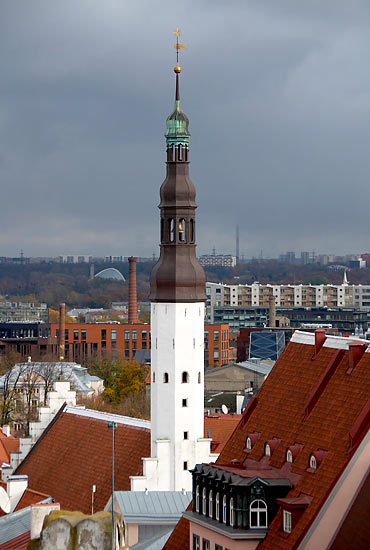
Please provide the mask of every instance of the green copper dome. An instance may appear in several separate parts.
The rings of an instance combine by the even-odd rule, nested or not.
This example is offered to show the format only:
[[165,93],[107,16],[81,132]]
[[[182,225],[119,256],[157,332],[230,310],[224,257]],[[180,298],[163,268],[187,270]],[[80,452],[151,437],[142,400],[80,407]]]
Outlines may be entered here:
[[165,135],[167,143],[167,146],[176,145],[180,144],[184,146],[188,147],[190,133],[189,130],[189,119],[181,109],[180,102],[179,91],[178,72],[176,75],[176,94],[175,107],[173,113],[167,118],[166,123],[166,130]]

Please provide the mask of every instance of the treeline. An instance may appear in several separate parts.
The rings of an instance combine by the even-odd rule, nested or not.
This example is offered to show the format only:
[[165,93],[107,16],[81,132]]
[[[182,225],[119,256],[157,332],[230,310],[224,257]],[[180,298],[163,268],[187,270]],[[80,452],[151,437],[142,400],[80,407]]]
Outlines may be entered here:
[[[46,264],[0,265],[0,293],[4,299],[16,301],[45,302],[52,308],[56,308],[63,301],[70,307],[109,308],[112,301],[128,301],[128,282],[122,282],[97,278],[89,280],[90,264]],[[309,265],[294,265],[272,260],[253,260],[252,262],[240,264],[234,268],[215,267],[206,269],[207,281],[240,284],[250,284],[254,282],[281,284],[340,284],[343,280],[343,272],[328,269],[317,264]],[[137,267],[137,279],[138,301],[148,301],[149,289],[149,278],[153,262],[138,262]],[[350,283],[359,284],[370,284],[370,268],[350,270],[347,274]],[[95,265],[95,273],[107,267],[116,267],[128,280],[128,263],[110,265],[106,264]]]

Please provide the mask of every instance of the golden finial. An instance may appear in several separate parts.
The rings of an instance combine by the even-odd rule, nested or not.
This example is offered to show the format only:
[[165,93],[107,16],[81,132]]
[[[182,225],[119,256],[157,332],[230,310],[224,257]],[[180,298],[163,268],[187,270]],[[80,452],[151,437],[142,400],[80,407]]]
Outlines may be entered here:
[[177,27],[173,32],[173,33],[176,37],[176,44],[175,42],[174,47],[176,50],[176,65],[174,69],[174,73],[178,74],[181,72],[181,68],[179,64],[179,50],[185,50],[187,45],[183,43],[179,43],[179,37],[181,33],[181,32]]

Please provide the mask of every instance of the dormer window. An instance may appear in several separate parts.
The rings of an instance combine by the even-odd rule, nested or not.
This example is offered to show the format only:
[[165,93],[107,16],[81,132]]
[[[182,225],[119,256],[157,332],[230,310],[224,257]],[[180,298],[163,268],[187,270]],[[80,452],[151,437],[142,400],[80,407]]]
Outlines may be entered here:
[[216,495],[215,512],[215,519],[219,521],[219,503],[220,505],[219,498],[219,494],[217,491]]
[[211,519],[213,516],[213,493],[212,488],[209,492],[209,497],[208,514]]
[[316,470],[317,468],[317,462],[315,457],[312,453],[310,456],[309,463],[310,470],[311,469]]
[[284,510],[283,513],[283,531],[286,533],[291,533],[292,527],[292,515],[290,511]]
[[196,512],[200,513],[199,512],[200,498],[199,489],[199,485],[197,485],[196,488],[195,502]]
[[225,494],[223,497],[223,523],[227,524],[227,498]]
[[234,525],[234,501],[232,497],[230,499],[230,515],[229,522],[231,527],[235,526]]
[[292,452],[289,448],[286,453],[286,462],[291,463],[293,462],[293,457]]
[[270,457],[271,455],[271,449],[269,444],[266,444],[265,447],[265,456],[266,456]]
[[252,449],[252,445],[251,438],[248,436],[246,439],[246,449],[250,450]]
[[299,443],[296,443],[287,448],[286,453],[286,462],[289,463],[293,463],[302,449],[303,445]]
[[254,432],[249,434],[248,434],[245,441],[245,447],[244,451],[246,452],[250,452],[253,448],[259,438],[261,434],[258,432]]
[[250,528],[267,528],[267,506],[265,502],[260,499],[256,499],[251,503],[250,508]]
[[206,492],[206,488],[203,488],[202,495],[202,511],[203,515],[206,515],[206,510],[207,508],[206,503],[207,505]]
[[279,444],[280,443],[280,439],[279,439],[275,437],[275,438],[268,440],[265,443],[265,456],[269,456],[268,457],[272,456],[272,455]]

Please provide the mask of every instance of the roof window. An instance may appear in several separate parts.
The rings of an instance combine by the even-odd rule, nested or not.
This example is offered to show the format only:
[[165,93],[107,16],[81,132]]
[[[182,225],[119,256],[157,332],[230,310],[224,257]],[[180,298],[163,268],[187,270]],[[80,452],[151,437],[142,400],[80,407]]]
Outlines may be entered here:
[[274,439],[267,440],[265,444],[265,456],[271,456],[280,442],[280,439],[276,438],[272,438]]
[[248,434],[245,441],[245,446],[244,451],[246,452],[250,452],[253,448],[255,444],[259,438],[261,433],[255,432],[252,433]]
[[307,469],[308,472],[314,473],[320,466],[327,453],[327,451],[319,449],[311,453],[309,459],[309,466]]

